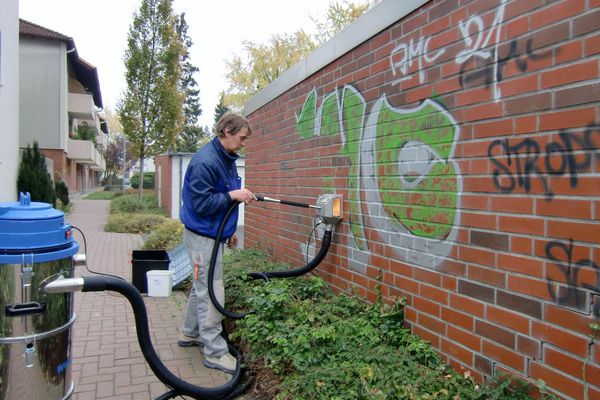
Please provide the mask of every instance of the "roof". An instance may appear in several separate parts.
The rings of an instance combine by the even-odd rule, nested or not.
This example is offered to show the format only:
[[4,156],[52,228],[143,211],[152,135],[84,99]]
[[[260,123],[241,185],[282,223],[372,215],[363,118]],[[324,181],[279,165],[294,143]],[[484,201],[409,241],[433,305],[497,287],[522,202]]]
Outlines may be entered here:
[[97,68],[79,57],[75,43],[73,38],[63,34],[33,23],[19,18],[19,31],[20,37],[28,37],[36,39],[45,39],[55,41],[60,41],[65,43],[67,47],[67,56],[71,62],[77,80],[84,86],[87,91],[93,95],[94,102],[97,107],[103,108],[103,104],[97,71]]

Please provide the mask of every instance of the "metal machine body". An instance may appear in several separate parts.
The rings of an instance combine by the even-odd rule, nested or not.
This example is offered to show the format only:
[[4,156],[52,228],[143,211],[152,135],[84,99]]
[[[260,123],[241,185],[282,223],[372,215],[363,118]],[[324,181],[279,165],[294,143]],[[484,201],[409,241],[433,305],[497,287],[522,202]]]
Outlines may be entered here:
[[48,283],[60,278],[74,277],[74,257],[80,248],[71,236],[71,226],[64,223],[64,214],[45,203],[31,202],[28,194],[21,194],[20,202],[10,203],[0,203],[0,400],[45,399],[66,399],[72,396],[74,386],[71,376],[71,328],[75,321],[72,293],[48,294],[43,289]]

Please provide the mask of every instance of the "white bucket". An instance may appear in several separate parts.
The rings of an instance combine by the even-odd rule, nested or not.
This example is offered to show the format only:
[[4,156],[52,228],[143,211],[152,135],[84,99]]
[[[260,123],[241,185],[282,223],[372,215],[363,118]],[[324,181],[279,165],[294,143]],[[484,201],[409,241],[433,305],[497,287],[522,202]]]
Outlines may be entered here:
[[151,270],[146,273],[147,279],[148,296],[153,297],[167,297],[171,295],[172,291],[172,275],[171,271],[167,270]]

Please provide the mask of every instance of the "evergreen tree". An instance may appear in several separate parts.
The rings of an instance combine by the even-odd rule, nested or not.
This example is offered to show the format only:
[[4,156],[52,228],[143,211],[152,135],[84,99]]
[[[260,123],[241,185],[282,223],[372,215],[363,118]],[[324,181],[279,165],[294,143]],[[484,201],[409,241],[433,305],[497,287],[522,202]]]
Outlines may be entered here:
[[[183,126],[183,102],[184,96],[179,90],[181,71],[180,61],[183,47],[176,29],[177,19],[173,12],[172,6],[173,0],[142,0],[139,10],[134,15],[128,34],[128,46],[124,56],[126,85],[124,96],[116,109],[125,133],[131,146],[131,151],[140,161],[140,174],[143,181],[144,159],[161,153],[172,147]],[[142,201],[142,189],[140,186],[138,194],[138,202]]]
[[31,196],[31,201],[35,201],[49,203],[54,206],[56,201],[56,196],[52,180],[46,168],[45,157],[39,150],[37,141],[33,142],[33,149],[29,144],[23,154],[18,173],[17,184],[17,193],[24,193],[29,192]]
[[214,126],[226,112],[230,111],[230,108],[225,105],[224,102],[225,96],[224,92],[221,92],[219,102],[216,106],[214,112]]
[[202,113],[199,97],[199,92],[198,85],[194,77],[194,73],[198,72],[198,68],[191,63],[190,58],[190,50],[193,43],[187,32],[188,28],[185,18],[185,13],[182,13],[178,19],[177,30],[180,40],[183,46],[180,63],[181,67],[180,90],[185,96],[183,105],[184,125],[182,130],[178,137],[174,147],[175,151],[186,152],[195,152],[198,148],[201,141],[205,133],[197,123]]

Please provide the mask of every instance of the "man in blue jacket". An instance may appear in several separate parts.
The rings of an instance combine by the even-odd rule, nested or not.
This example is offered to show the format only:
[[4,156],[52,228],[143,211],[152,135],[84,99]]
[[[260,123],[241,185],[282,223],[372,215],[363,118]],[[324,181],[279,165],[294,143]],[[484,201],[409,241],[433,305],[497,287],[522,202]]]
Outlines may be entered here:
[[[204,363],[206,367],[219,369],[228,373],[236,372],[237,360],[229,353],[227,343],[221,335],[221,325],[222,315],[214,308],[208,293],[207,282],[208,268],[217,232],[223,218],[233,201],[248,204],[256,200],[256,196],[249,190],[241,187],[241,179],[237,173],[236,160],[252,130],[246,118],[238,114],[227,112],[218,122],[215,128],[216,137],[197,152],[191,160],[186,170],[182,193],[182,203],[180,218],[185,227],[184,234],[184,241],[190,261],[193,266],[194,284],[189,296],[186,313],[178,343],[182,347],[204,345]],[[224,305],[223,269],[222,265],[223,243],[221,243],[215,268],[214,281],[214,292],[220,304]],[[238,210],[236,209],[230,216],[224,227],[222,237],[229,247],[234,247],[238,244],[235,232],[237,226]]]

